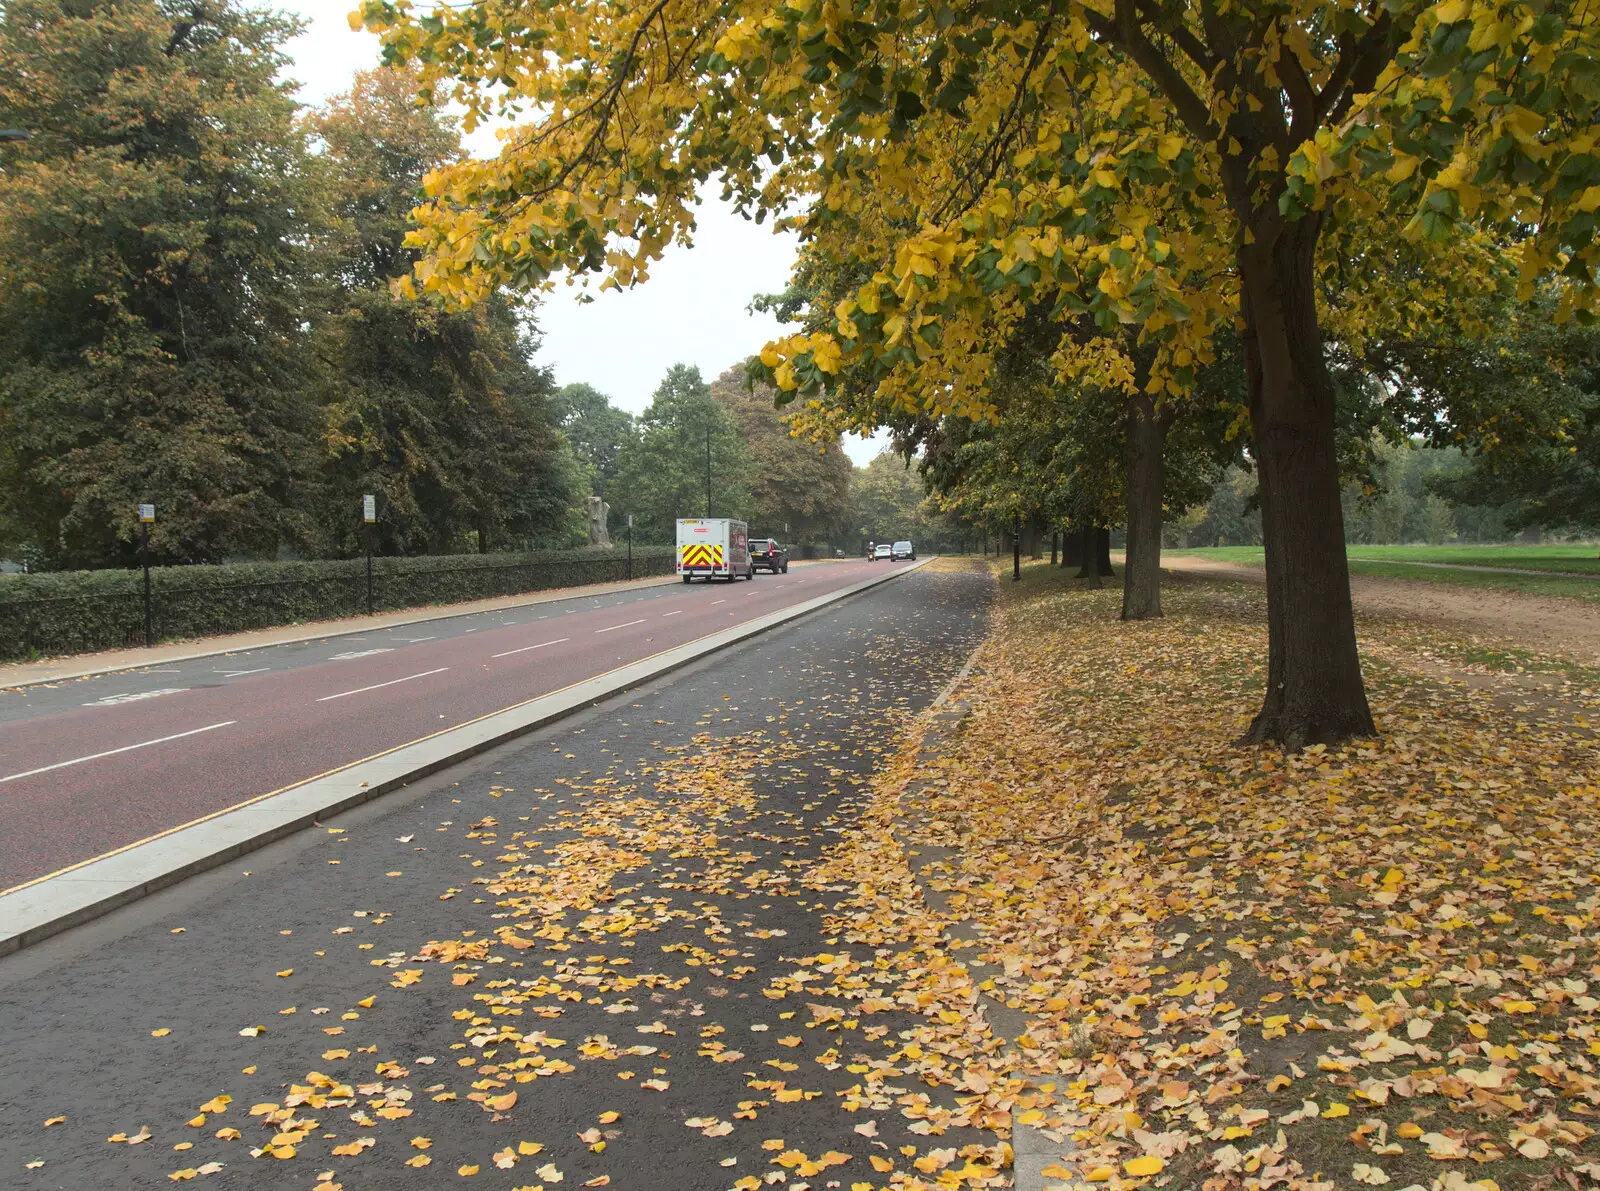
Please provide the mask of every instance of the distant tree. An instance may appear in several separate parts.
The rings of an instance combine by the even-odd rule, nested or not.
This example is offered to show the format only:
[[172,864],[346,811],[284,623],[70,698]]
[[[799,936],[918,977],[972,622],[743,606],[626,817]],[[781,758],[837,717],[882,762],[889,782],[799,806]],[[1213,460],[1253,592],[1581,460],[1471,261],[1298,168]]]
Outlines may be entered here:
[[749,485],[751,531],[808,542],[826,541],[850,531],[852,465],[836,439],[821,444],[790,434],[790,423],[776,404],[776,391],[766,386],[746,387],[744,366],[732,367],[710,385],[711,395],[727,412],[737,430],[750,463]]
[[315,345],[321,366],[317,391],[323,414],[324,549],[341,554],[359,549],[355,512],[361,492],[379,495],[378,546],[385,553],[435,553],[571,543],[577,534],[574,513],[589,487],[558,425],[550,373],[530,363],[538,338],[530,323],[496,295],[469,309],[452,311],[394,299],[388,282],[410,269],[414,254],[403,245],[409,212],[419,199],[425,173],[461,156],[456,123],[436,108],[418,103],[416,75],[382,69],[358,74],[351,90],[313,115],[309,124],[323,147],[322,179],[337,222],[328,247],[329,314],[316,331]]
[[853,472],[851,486],[854,528],[853,545],[859,547],[868,543],[908,539],[925,551],[957,547],[975,539],[976,531],[943,513],[928,493],[916,463],[910,463],[894,450],[887,449]]
[[552,408],[578,459],[587,467],[595,491],[610,500],[624,447],[638,435],[635,421],[630,413],[613,405],[609,397],[586,383],[564,385],[554,396]]
[[158,505],[152,545],[161,560],[215,560],[231,554],[262,554],[305,539],[304,472],[316,427],[306,391],[305,306],[320,215],[288,84],[278,81],[286,41],[300,26],[281,13],[223,0],[197,5],[128,0],[114,4],[11,0],[0,8],[0,122],[32,131],[27,143],[0,145],[0,525],[11,539],[0,546],[52,566],[113,566],[134,560],[137,502]]
[[635,514],[636,537],[647,541],[668,542],[673,539],[676,518],[707,516],[707,484],[709,488],[710,516],[748,519],[754,509],[749,487],[754,467],[729,413],[713,398],[697,367],[675,363],[655,391],[651,404],[637,420],[639,435],[626,443],[620,454],[613,507],[615,515]]

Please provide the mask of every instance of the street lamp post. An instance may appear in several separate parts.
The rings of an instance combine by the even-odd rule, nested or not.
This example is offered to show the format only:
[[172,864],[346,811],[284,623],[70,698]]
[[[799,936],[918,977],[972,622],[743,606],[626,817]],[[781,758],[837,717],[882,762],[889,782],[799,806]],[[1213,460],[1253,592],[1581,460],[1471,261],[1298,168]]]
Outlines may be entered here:
[[153,645],[153,627],[152,604],[149,552],[149,527],[155,520],[155,505],[148,503],[142,503],[137,507],[140,527],[140,550],[143,574],[144,643],[147,648]]
[[362,514],[363,526],[362,535],[365,541],[365,568],[367,612],[371,616],[375,610],[374,587],[372,561],[372,543],[373,529],[376,519],[375,494],[364,494],[362,498]]

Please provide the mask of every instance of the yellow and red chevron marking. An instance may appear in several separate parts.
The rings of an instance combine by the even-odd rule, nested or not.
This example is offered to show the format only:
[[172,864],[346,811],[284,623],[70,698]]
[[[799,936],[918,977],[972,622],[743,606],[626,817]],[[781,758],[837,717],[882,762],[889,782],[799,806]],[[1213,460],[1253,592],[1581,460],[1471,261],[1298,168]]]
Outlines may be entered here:
[[680,561],[682,566],[723,566],[723,546],[706,543],[691,543],[683,546]]

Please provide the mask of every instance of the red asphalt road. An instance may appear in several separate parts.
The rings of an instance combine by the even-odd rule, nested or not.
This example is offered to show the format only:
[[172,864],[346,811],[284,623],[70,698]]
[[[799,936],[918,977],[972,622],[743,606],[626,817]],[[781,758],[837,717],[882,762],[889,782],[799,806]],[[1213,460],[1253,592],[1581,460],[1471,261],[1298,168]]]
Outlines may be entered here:
[[[885,566],[864,561],[802,568],[734,583],[693,583],[658,598],[416,645],[364,658],[325,662],[127,704],[77,709],[0,727],[0,890],[6,890],[237,804],[511,706],[884,571]],[[165,737],[179,738],[6,781],[9,776]]]

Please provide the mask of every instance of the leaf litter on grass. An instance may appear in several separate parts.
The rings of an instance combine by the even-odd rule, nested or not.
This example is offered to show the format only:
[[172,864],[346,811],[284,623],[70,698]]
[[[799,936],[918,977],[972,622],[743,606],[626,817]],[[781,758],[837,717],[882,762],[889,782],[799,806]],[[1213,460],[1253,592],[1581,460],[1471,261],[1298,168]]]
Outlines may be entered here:
[[[1600,1185],[1596,940],[1600,851],[1600,793],[1592,735],[1560,717],[1515,717],[1488,692],[1444,687],[1406,669],[1404,651],[1382,649],[1393,626],[1378,625],[1372,691],[1383,737],[1297,755],[1232,747],[1255,706],[1239,677],[1258,668],[1265,641],[1257,593],[1192,588],[1170,593],[1167,620],[1118,626],[1114,593],[1081,592],[1058,580],[1011,591],[961,696],[969,712],[930,764],[910,739],[878,785],[870,825],[838,872],[893,866],[900,842],[953,850],[934,870],[948,920],[976,925],[989,976],[984,993],[1031,1017],[1020,1045],[1033,1086],[1053,1089],[1040,1121],[1061,1144],[1060,1184],[1330,1189],[1359,1183],[1461,1189]],[[857,928],[870,937],[876,912],[864,906]]]

